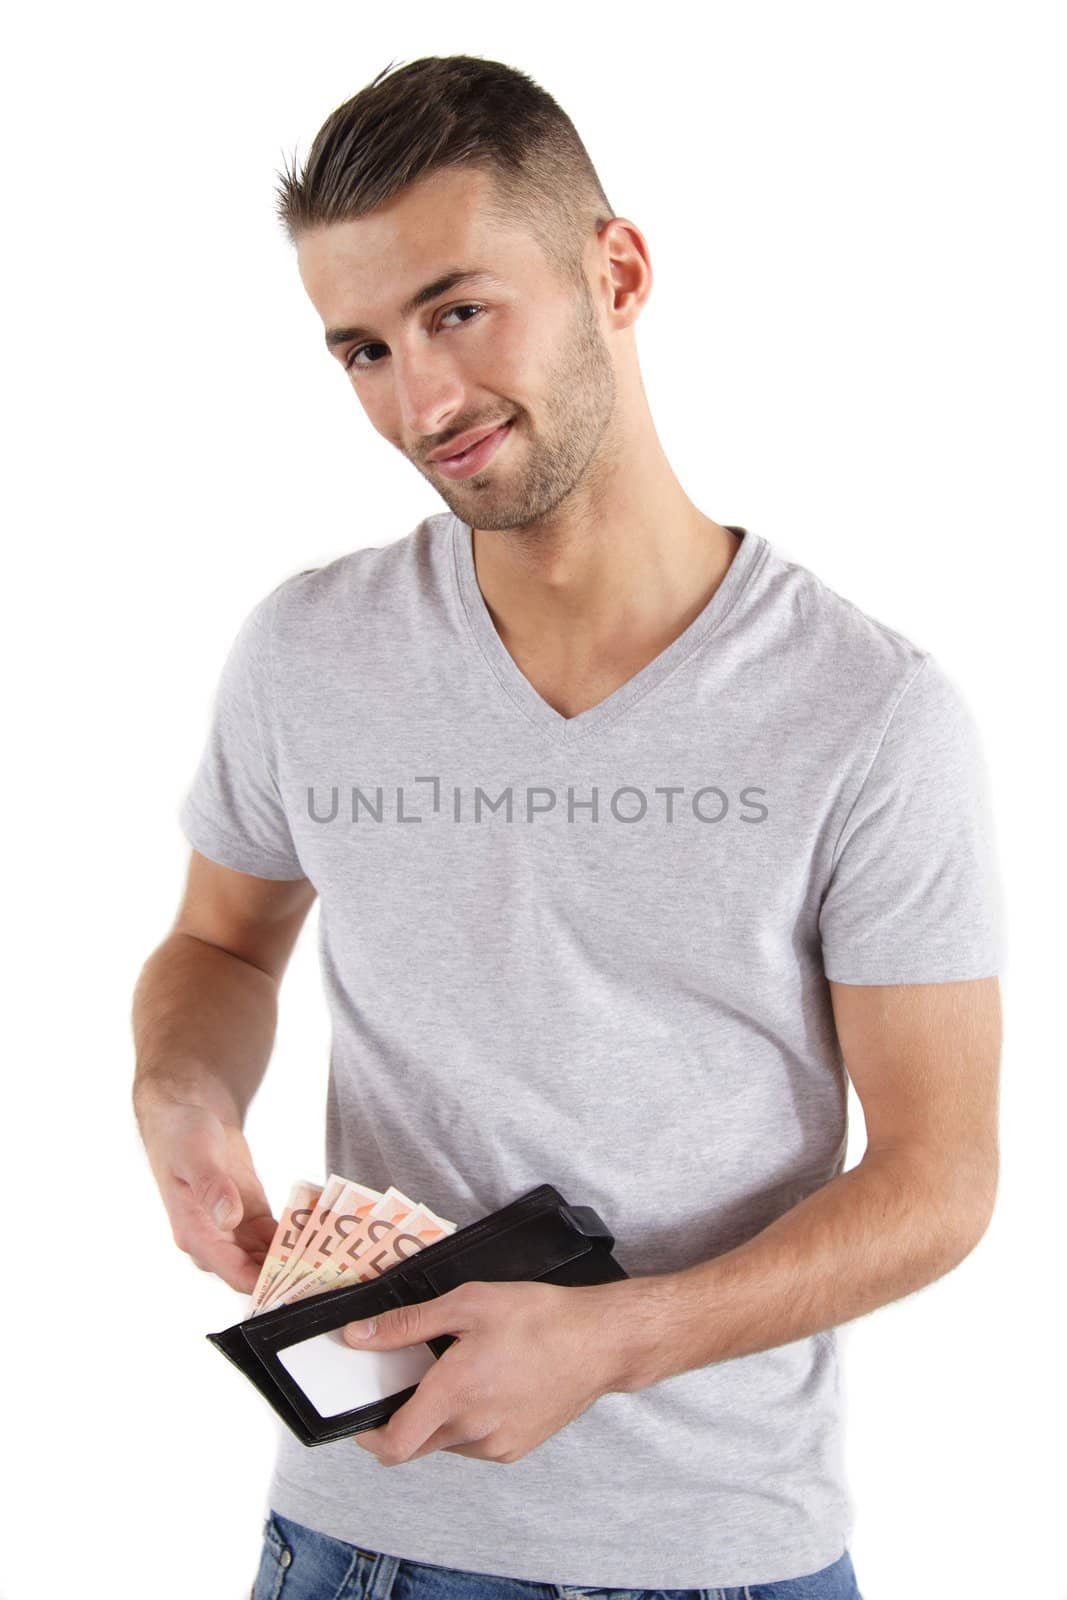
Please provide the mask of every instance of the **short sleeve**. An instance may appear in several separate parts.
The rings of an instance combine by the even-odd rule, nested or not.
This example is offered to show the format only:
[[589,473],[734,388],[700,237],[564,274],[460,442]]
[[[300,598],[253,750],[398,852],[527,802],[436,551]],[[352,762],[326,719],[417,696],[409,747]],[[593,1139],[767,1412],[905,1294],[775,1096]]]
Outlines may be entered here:
[[292,880],[304,877],[279,790],[272,682],[271,632],[280,586],[255,606],[242,624],[230,648],[217,685],[207,738],[195,773],[179,809],[179,826],[194,849],[224,866],[268,879]]
[[957,689],[932,657],[926,655],[900,698],[841,831],[818,917],[824,968],[828,980],[854,984],[895,984],[971,980],[1000,973],[1003,951],[1003,906],[987,772],[974,722]]

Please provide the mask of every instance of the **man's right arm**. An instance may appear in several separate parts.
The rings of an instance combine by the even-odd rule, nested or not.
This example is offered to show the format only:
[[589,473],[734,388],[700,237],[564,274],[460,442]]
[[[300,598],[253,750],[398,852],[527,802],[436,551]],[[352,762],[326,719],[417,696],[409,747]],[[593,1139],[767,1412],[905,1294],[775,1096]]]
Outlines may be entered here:
[[175,1241],[205,1270],[215,1271],[234,1287],[250,1292],[275,1224],[242,1133],[247,1109],[264,1075],[275,1035],[279,984],[316,892],[308,880],[266,880],[219,865],[193,850],[183,901],[170,933],[145,963],[135,988],[132,1017],[136,1059],[133,1106],[146,1151],[170,1219]]

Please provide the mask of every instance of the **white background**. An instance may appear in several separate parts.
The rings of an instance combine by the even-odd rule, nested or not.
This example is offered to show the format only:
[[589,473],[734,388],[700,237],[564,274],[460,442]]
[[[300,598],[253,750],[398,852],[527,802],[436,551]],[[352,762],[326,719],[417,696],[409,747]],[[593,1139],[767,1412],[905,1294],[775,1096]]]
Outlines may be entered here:
[[[200,752],[218,671],[240,619],[282,578],[358,546],[397,539],[444,503],[371,427],[322,338],[272,207],[282,153],[304,156],[322,119],[391,61],[462,51],[525,69],[572,115],[615,208],[648,238],[656,282],[637,335],[653,416],[675,472],[707,515],[754,529],[849,599],[936,655],[976,713],[990,768],[1008,913],[1001,1192],[993,1227],[964,1265],[929,1288],[849,1326],[845,1334],[848,1463],[858,1519],[851,1550],[865,1600],[1065,1600],[1064,1534],[1063,980],[1064,332],[1062,9],[1029,4],[662,5],[644,8],[409,4],[402,6],[35,6],[8,28],[4,91],[6,522],[5,578],[7,984],[2,1211],[7,1218],[0,1561],[2,1599],[244,1600],[255,1568],[277,1422],[263,1401],[203,1338],[236,1319],[244,1303],[175,1248],[132,1121],[129,1000],[141,963],[169,929],[188,861],[176,810]],[[328,1035],[315,964],[313,911],[285,979],[276,1052],[246,1130],[276,1207],[294,1175],[321,1175]],[[851,1166],[863,1152],[863,1118],[854,1100]]]

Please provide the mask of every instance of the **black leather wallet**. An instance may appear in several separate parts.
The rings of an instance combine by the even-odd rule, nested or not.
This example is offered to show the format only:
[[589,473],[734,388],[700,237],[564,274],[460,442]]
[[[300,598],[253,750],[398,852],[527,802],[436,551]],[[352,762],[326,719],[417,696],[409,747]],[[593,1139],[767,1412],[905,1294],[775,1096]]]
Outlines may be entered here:
[[630,1276],[611,1253],[615,1240],[598,1214],[590,1207],[569,1205],[553,1184],[542,1184],[495,1211],[403,1259],[374,1278],[274,1308],[206,1337],[246,1374],[302,1443],[311,1447],[382,1425],[414,1392],[419,1380],[454,1341],[450,1334],[396,1351],[361,1350],[344,1343],[341,1330],[346,1323],[443,1294],[464,1282],[536,1280],[563,1285],[589,1285],[625,1279]]

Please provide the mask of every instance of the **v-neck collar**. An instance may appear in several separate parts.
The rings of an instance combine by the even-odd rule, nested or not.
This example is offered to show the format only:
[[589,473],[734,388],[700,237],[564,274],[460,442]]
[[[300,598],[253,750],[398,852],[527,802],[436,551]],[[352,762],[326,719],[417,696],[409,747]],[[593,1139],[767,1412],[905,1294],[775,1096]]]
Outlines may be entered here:
[[725,525],[742,539],[723,579],[705,606],[681,634],[633,676],[597,704],[570,718],[564,716],[548,703],[521,671],[498,634],[477,580],[471,526],[449,512],[454,574],[462,606],[476,643],[503,689],[530,721],[561,744],[569,744],[616,719],[658,685],[698,648],[727,616],[769,549],[766,539],[740,526]]

